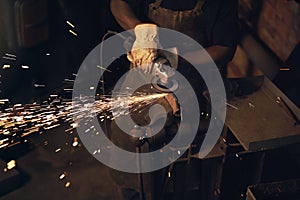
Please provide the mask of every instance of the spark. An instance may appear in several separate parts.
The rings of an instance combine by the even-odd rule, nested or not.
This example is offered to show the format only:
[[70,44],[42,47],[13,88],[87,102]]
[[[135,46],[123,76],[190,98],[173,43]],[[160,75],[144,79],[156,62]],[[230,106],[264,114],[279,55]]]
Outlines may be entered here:
[[60,124],[57,124],[55,125],[47,127],[44,127],[45,130],[49,130],[54,128],[60,126]]
[[41,87],[45,87],[47,86],[43,84],[39,84],[35,83],[34,86],[34,87],[38,88]]
[[21,68],[25,69],[29,69],[29,66],[25,65],[22,65]]
[[3,148],[7,147],[9,144],[2,144],[4,145],[0,145],[0,149]]
[[73,126],[72,128],[66,129],[65,132],[72,132],[70,131],[74,130]]
[[16,58],[17,56],[13,54],[7,53],[4,54],[9,57],[13,57]]
[[[41,134],[45,131],[58,127],[65,123],[69,124],[69,128],[66,128],[65,132],[72,133],[73,130],[80,126],[88,126],[84,131],[88,134],[100,134],[91,123],[93,118],[98,118],[102,123],[106,120],[113,120],[119,116],[126,115],[133,111],[138,111],[144,107],[152,104],[157,100],[166,96],[168,93],[157,94],[137,93],[135,96],[128,93],[120,93],[113,97],[109,95],[101,95],[97,96],[97,99],[90,97],[82,97],[73,99],[73,101],[69,99],[64,99],[55,94],[50,95],[48,99],[40,104],[36,103],[30,104],[20,104],[8,105],[2,110],[0,110],[0,136],[2,136],[0,142],[0,149],[8,147],[16,143],[11,138],[25,138],[32,134]],[[72,144],[75,147],[79,145],[79,139],[75,137]],[[0,102],[9,103],[9,99],[0,99]],[[54,151],[57,152],[61,151],[61,147]],[[44,141],[44,145],[48,145],[48,141]]]
[[255,107],[250,101],[248,104],[250,108],[254,108]]
[[67,24],[73,28],[75,28],[75,27],[70,21],[66,21]]
[[65,82],[74,82],[75,80],[68,79],[64,79]]
[[64,173],[62,173],[59,177],[60,180],[64,179],[66,175],[65,171]]
[[110,72],[112,72],[112,71],[105,68],[101,66],[97,65],[97,67],[103,70]]
[[236,110],[239,110],[239,108],[231,104],[227,103],[226,104],[226,105]]
[[71,183],[72,182],[67,181],[69,182],[66,182],[65,186],[66,188],[70,187]]
[[78,143],[78,138],[76,137],[74,137],[72,146],[74,147],[78,146],[79,142]]
[[61,151],[61,148],[59,148],[55,150],[55,153],[59,153],[57,152]]
[[5,69],[7,69],[11,67],[9,64],[4,64],[2,68]]
[[10,170],[16,167],[16,161],[14,160],[12,160],[8,162],[7,165],[7,169]]
[[93,154],[93,155],[100,154],[101,153],[101,149],[98,149],[94,151]]
[[0,102],[9,102],[9,99],[0,99]]
[[7,60],[11,60],[16,61],[16,58],[12,57],[4,56],[2,58]]
[[290,71],[290,68],[280,68],[280,71]]
[[77,36],[77,33],[73,32],[75,31],[69,30],[69,32],[75,36]]

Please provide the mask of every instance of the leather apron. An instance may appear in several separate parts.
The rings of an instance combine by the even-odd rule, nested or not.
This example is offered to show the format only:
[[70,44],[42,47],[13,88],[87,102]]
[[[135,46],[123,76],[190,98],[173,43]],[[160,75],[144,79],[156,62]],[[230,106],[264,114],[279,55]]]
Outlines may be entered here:
[[206,0],[199,0],[195,6],[192,10],[176,11],[171,10],[161,7],[162,1],[164,0],[157,0],[149,5],[148,18],[154,23],[161,27],[170,29],[178,31],[189,36],[195,40],[199,43],[204,47],[208,44],[208,40],[205,27],[206,27],[205,21],[205,17],[203,14],[202,8]]

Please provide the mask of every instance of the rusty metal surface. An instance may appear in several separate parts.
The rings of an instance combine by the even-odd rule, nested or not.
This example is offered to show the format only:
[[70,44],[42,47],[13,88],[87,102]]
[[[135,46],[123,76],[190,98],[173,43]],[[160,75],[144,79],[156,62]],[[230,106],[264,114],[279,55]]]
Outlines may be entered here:
[[279,97],[286,102],[287,106],[291,109],[298,119],[300,119],[300,110],[272,83],[269,79],[265,78],[263,85],[258,91],[245,97],[232,99],[228,102],[226,122],[227,127],[228,127],[246,150],[252,151],[256,151],[277,148],[286,145],[296,143],[300,143],[300,126],[295,126],[295,120],[283,102],[279,101],[278,98]]

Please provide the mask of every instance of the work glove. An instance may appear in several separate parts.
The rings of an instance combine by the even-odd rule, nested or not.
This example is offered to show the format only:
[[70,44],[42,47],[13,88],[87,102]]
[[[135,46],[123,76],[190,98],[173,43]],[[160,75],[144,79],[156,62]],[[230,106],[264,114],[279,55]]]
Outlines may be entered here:
[[151,69],[151,67],[158,54],[157,51],[158,48],[161,48],[159,41],[158,27],[154,24],[140,24],[135,27],[134,31],[136,39],[133,45],[131,50],[127,55],[128,60],[132,63],[133,67],[138,67],[142,69],[145,73],[149,73]]
[[[154,24],[146,24],[140,24],[135,27],[134,32],[136,38],[131,50],[127,55],[128,60],[132,63],[133,67],[137,67],[141,69],[146,73],[150,73],[151,70],[156,59],[161,56],[166,57],[169,62],[177,66],[177,49],[175,48],[172,49],[173,54],[166,51],[166,52],[161,51],[158,53],[158,49],[162,49],[159,39],[158,26]],[[171,93],[164,98],[169,104],[172,110],[172,114],[178,113],[179,109],[178,103],[176,97]],[[158,56],[158,54],[162,54],[163,55]],[[164,77],[159,77],[162,78]]]

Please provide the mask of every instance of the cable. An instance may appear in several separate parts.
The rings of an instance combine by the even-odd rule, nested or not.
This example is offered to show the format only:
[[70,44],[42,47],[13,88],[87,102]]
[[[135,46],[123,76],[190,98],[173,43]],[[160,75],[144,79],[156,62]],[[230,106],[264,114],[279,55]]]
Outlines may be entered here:
[[[106,31],[108,32],[104,34],[101,40],[99,54],[100,52],[100,67],[103,67],[103,43],[106,38],[110,35],[112,34],[116,34],[116,32],[110,31]],[[105,71],[104,71],[101,77],[101,81],[102,91],[103,95],[105,95],[105,89],[104,74]],[[105,122],[104,125],[104,131],[106,135],[108,132],[107,126],[107,122]]]

